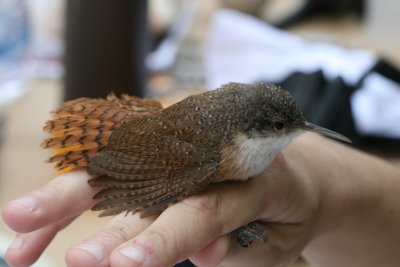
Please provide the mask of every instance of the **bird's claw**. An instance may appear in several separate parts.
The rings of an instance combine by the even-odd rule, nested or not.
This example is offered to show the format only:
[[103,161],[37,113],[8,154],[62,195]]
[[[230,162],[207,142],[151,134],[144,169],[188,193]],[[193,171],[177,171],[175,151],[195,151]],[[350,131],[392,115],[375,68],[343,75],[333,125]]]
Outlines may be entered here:
[[252,222],[250,223],[237,229],[233,232],[236,236],[237,241],[240,246],[246,248],[252,247],[251,246],[252,241],[260,241],[264,243],[267,242],[268,238],[268,231],[262,226],[258,223],[256,222]]

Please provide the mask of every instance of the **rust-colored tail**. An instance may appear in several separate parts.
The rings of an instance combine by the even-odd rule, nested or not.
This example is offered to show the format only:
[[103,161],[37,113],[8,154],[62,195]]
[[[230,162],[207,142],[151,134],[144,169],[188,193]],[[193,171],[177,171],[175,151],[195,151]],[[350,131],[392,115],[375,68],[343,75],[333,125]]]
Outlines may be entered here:
[[110,94],[106,99],[101,99],[81,98],[65,102],[62,107],[51,112],[52,116],[51,120],[47,121],[43,129],[52,136],[44,140],[41,145],[44,148],[54,149],[55,155],[48,159],[47,162],[56,163],[56,168],[61,172],[66,172],[75,168],[87,166],[89,157],[97,155],[100,150],[107,145],[109,137],[112,131],[118,127],[124,122],[150,113],[161,109],[161,103],[148,99],[143,99],[127,95],[117,98],[114,94]]

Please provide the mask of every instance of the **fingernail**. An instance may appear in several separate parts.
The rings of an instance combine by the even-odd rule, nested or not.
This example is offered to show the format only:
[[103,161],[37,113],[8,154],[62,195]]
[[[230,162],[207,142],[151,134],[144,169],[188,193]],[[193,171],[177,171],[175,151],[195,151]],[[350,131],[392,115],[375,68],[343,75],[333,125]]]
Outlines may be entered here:
[[134,246],[126,246],[119,250],[119,253],[128,258],[134,261],[138,264],[143,264],[145,260],[145,255],[142,250],[142,249],[139,248]]
[[74,246],[74,248],[78,248],[84,250],[92,255],[100,262],[104,260],[104,255],[103,248],[99,245],[95,243],[84,243]]
[[21,249],[23,245],[23,243],[24,243],[22,238],[18,237],[17,237],[12,243],[9,247],[9,249]]
[[25,197],[18,199],[13,202],[23,206],[27,211],[32,212],[37,208],[36,201],[31,197]]

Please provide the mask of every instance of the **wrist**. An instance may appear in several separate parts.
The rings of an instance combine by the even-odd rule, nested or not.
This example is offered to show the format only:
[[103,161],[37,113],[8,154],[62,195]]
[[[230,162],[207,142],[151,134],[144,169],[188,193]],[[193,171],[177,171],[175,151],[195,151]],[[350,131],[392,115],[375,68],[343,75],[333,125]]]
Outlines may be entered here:
[[316,182],[320,191],[320,202],[314,231],[303,253],[308,261],[318,266],[377,266],[383,264],[379,259],[388,258],[392,255],[396,255],[397,245],[400,240],[400,235],[398,228],[400,221],[400,212],[398,203],[400,203],[400,170],[379,159],[329,140],[320,140],[316,137],[312,142],[306,137],[303,141],[311,147],[315,147],[317,151],[308,158],[312,167],[309,169],[311,176]]

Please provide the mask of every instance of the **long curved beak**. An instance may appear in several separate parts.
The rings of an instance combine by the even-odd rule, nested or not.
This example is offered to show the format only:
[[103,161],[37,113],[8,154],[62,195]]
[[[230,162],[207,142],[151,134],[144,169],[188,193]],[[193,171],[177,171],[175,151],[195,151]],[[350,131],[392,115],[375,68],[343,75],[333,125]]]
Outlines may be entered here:
[[309,122],[306,122],[303,129],[311,131],[316,132],[322,135],[335,139],[350,143],[352,143],[352,141],[348,138],[338,133],[320,126],[313,124]]

